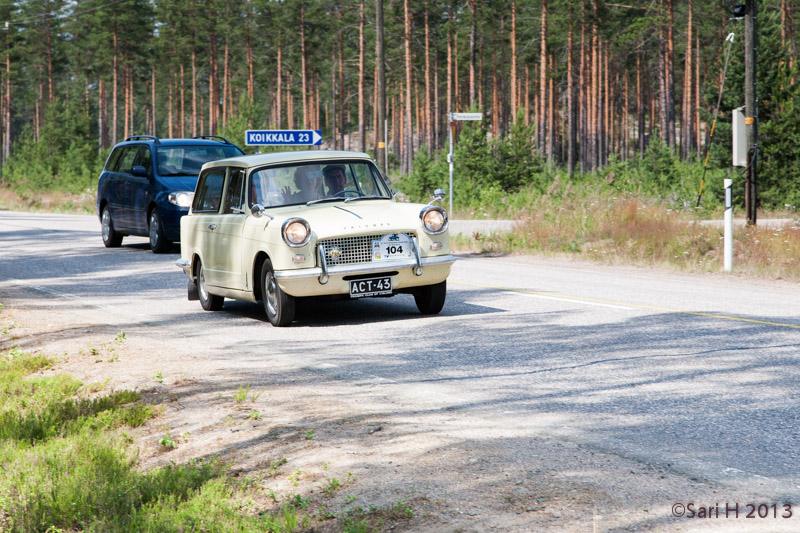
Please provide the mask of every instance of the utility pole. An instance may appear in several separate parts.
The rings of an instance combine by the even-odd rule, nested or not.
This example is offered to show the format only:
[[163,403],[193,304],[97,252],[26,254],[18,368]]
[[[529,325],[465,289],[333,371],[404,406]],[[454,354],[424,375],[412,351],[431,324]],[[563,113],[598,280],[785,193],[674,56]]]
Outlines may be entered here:
[[746,0],[745,29],[745,128],[746,142],[748,149],[748,161],[745,185],[745,208],[748,225],[756,225],[757,221],[756,213],[757,201],[757,172],[759,151],[758,146],[758,115],[756,90],[757,26],[757,0]]

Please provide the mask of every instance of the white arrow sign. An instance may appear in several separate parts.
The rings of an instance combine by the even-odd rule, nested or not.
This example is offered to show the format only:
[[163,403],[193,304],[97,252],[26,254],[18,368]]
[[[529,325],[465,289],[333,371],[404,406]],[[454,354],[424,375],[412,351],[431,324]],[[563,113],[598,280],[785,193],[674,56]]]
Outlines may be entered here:
[[474,121],[478,120],[482,120],[482,113],[450,113],[451,121],[466,121],[470,120]]
[[322,138],[320,130],[246,130],[245,145],[249,146],[268,145],[320,145]]

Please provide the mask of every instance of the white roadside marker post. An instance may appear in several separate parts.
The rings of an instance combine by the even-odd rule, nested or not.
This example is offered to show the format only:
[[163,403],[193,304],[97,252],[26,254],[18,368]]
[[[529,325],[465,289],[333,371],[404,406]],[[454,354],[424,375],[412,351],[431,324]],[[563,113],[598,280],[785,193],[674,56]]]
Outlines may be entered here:
[[724,213],[724,233],[723,240],[724,272],[732,272],[732,235],[733,231],[732,214],[732,179],[724,179],[725,208]]

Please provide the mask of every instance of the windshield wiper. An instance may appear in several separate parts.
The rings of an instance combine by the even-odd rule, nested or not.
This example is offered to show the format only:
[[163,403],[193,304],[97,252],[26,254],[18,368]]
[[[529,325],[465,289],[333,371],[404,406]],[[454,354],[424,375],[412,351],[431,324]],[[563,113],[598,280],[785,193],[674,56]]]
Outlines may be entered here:
[[344,199],[345,203],[352,201],[358,200],[369,199],[389,199],[389,198],[385,196],[370,195],[367,195],[363,196],[355,197],[351,197]]
[[306,204],[307,206],[318,203],[322,203],[334,201],[340,201],[344,200],[346,201],[344,198],[340,197],[325,197],[327,198],[323,198],[309,201]]

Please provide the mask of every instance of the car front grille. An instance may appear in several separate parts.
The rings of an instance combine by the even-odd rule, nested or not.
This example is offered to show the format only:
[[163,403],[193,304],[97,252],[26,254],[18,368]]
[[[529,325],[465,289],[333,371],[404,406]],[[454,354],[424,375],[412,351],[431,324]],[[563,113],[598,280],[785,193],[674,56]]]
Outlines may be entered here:
[[[373,240],[380,240],[385,234],[375,234],[350,237],[336,238],[323,240],[317,242],[318,253],[320,244],[324,246],[326,263],[330,266],[337,265],[368,263],[372,261],[372,244]],[[415,239],[415,233],[406,233],[410,238]]]

